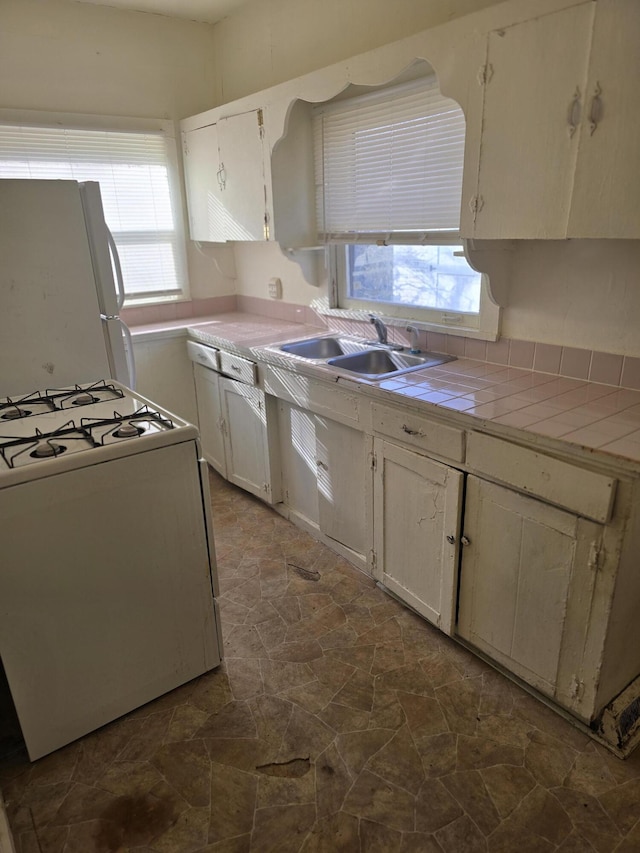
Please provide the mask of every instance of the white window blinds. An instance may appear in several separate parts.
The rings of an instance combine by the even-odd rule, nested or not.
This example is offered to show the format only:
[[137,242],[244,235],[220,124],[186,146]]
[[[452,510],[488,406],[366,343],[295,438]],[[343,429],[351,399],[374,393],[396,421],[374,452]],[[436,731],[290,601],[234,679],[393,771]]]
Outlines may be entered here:
[[440,94],[434,77],[315,108],[314,133],[318,225],[321,239],[327,242],[350,242],[383,240],[401,242],[419,242],[431,232],[456,232],[459,228],[465,125],[463,113],[456,103]]
[[99,182],[107,224],[112,232],[119,252],[127,296],[134,299],[150,299],[182,295],[185,285],[184,249],[178,235],[174,203],[171,193],[169,144],[174,144],[161,132],[137,132],[51,127],[0,125],[0,178],[70,179]]

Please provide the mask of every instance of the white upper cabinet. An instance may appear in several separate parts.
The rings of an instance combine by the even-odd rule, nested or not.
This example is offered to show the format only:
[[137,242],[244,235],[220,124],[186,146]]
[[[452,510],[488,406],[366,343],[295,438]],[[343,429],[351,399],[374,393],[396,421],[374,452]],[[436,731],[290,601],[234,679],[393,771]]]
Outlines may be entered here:
[[583,237],[640,238],[640,170],[639,165],[640,137],[640,5],[637,0],[598,0],[589,66],[589,77],[584,94],[583,118],[568,230],[569,237]]
[[563,239],[569,237],[640,238],[640,171],[637,167],[637,151],[640,144],[640,101],[637,90],[640,68],[640,5],[634,0],[593,0],[489,33],[483,86],[484,96],[476,194],[472,199],[473,217],[468,236],[490,239]]
[[564,238],[566,232],[580,131],[580,111],[586,85],[589,44],[595,3],[590,2],[489,33],[484,90],[484,104],[474,234],[475,238]]
[[264,240],[269,239],[270,214],[267,203],[268,196],[266,188],[262,110],[258,109],[221,118],[212,124],[183,130],[183,146],[189,217],[190,235],[193,240],[214,242]]

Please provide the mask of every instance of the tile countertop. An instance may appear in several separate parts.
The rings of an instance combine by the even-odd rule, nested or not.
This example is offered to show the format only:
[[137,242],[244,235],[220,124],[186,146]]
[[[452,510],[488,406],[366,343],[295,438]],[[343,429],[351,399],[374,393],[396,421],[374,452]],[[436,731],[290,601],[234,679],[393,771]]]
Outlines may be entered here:
[[[396,397],[410,398],[416,404],[429,404],[446,413],[470,416],[497,427],[514,429],[586,450],[591,453],[598,451],[621,462],[640,463],[640,391],[459,357],[454,361],[374,383],[357,379],[340,379],[372,393],[379,389]],[[201,317],[172,324],[187,330],[192,337],[215,346],[229,347],[237,352],[322,378],[336,379],[336,374],[328,368],[286,356],[279,357],[267,349],[277,343],[330,333],[325,329],[238,312],[209,318]],[[150,333],[167,323],[132,329],[134,335]]]

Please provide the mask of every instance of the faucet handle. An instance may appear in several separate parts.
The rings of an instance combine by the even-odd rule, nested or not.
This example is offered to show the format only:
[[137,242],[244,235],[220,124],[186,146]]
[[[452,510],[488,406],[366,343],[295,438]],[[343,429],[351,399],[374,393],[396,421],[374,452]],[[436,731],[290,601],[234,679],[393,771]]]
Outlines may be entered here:
[[419,331],[416,327],[411,325],[407,325],[405,330],[411,334],[410,343],[410,347],[409,352],[412,354],[417,354],[421,352],[418,345],[418,335]]

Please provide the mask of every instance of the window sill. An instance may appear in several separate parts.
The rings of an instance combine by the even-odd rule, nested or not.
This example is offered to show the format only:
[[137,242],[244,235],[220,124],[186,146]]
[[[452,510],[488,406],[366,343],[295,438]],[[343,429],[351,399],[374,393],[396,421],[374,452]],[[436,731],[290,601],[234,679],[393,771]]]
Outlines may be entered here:
[[319,315],[338,319],[342,319],[369,323],[369,313],[376,313],[388,327],[405,329],[409,325],[421,331],[429,331],[444,334],[488,341],[496,341],[499,337],[499,314],[489,328],[484,328],[480,325],[466,325],[461,323],[449,324],[386,316],[382,311],[374,311],[351,309],[332,308],[325,306],[312,305],[314,309]]

